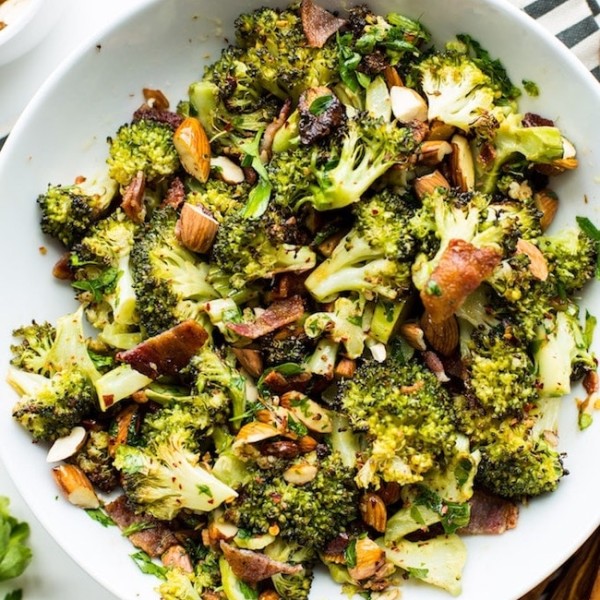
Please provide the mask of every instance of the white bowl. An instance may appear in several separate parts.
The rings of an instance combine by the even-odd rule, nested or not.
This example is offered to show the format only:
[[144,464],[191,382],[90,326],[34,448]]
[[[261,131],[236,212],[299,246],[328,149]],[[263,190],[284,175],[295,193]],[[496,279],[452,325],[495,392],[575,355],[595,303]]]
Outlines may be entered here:
[[[78,174],[92,174],[102,167],[107,151],[106,140],[140,103],[142,87],[161,88],[173,104],[185,96],[188,84],[200,76],[204,63],[217,57],[226,37],[231,39],[233,18],[255,5],[277,4],[268,0],[215,2],[208,0],[157,0],[123,20],[63,64],[33,100],[14,129],[0,157],[0,244],[3,254],[0,269],[4,302],[0,317],[0,365],[8,365],[11,329],[34,318],[54,320],[75,306],[70,290],[53,280],[51,270],[59,251],[52,246],[46,255],[38,249],[48,242],[40,235],[35,197],[48,183],[69,182]],[[573,223],[576,215],[584,215],[598,222],[600,167],[600,87],[574,56],[525,15],[501,0],[426,0],[371,0],[370,5],[377,12],[397,11],[423,20],[439,43],[460,32],[469,33],[503,61],[516,84],[525,79],[536,81],[541,91],[539,98],[523,98],[522,109],[535,111],[555,120],[578,149],[580,169],[563,177],[557,190],[562,199],[558,225]],[[522,510],[518,528],[504,535],[468,538],[468,557],[461,600],[516,600],[565,561],[600,523],[600,479],[597,474],[597,460],[600,455],[600,418],[584,433],[577,431],[575,400],[566,399],[561,413],[561,446],[568,454],[566,465],[570,472],[554,494],[534,501]],[[58,542],[87,571],[122,600],[156,599],[156,579],[141,574],[128,557],[133,549],[114,528],[103,529],[82,511],[56,499],[57,492],[45,460],[44,450],[31,444],[29,436],[11,420],[10,413],[15,395],[2,380],[0,384],[0,452],[11,476],[39,519]],[[445,599],[447,594],[412,582],[404,587],[403,600]],[[343,598],[337,587],[319,574],[311,598]],[[600,306],[600,286],[590,288],[583,304],[593,309]],[[331,0],[327,7],[341,6]]]
[[67,0],[7,0],[0,5],[0,18],[6,25],[0,32],[0,66],[12,62],[36,46],[50,30],[60,16],[60,12],[64,7]]

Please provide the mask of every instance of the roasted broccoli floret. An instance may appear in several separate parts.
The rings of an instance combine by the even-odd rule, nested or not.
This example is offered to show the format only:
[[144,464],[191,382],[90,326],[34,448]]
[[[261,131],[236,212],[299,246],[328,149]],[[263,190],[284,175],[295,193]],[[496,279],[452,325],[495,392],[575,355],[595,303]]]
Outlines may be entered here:
[[13,355],[11,362],[12,365],[22,370],[43,375],[50,375],[53,371],[52,367],[47,358],[55,341],[56,335],[56,328],[51,323],[47,322],[39,323],[32,321],[32,323],[16,329],[13,332],[13,336],[19,339],[19,343],[11,345],[11,351]]
[[112,457],[109,450],[110,440],[110,433],[101,429],[91,429],[84,445],[70,460],[80,468],[85,473],[92,483],[105,493],[109,493],[116,489],[119,484],[119,475],[112,463]]
[[194,512],[210,512],[226,500],[233,498],[237,495],[235,491],[221,482],[200,465],[200,457],[187,449],[185,443],[186,436],[180,431],[175,431],[172,435],[143,447],[134,447],[123,444],[118,446],[113,464],[121,473],[123,486],[128,497],[145,511],[160,519],[172,520],[183,508]]
[[344,413],[348,415],[352,428],[365,433],[369,442],[369,453],[357,476],[357,482],[360,487],[378,486],[383,482],[396,482],[402,484],[420,482],[428,471],[445,463],[453,455],[456,435],[452,403],[449,395],[432,372],[418,362],[416,358],[404,360],[397,351],[389,353],[385,361],[366,360],[360,364],[354,376],[341,382],[338,392],[338,401]]
[[307,355],[309,355],[314,348],[314,341],[306,335],[302,329],[299,330],[285,327],[272,334],[264,336],[258,340],[266,368],[273,366],[291,362],[292,363],[301,364]]
[[454,49],[434,53],[421,62],[417,67],[419,74],[419,83],[428,101],[428,117],[430,121],[436,119],[467,132],[483,123],[487,125],[497,117],[501,118],[502,111],[496,105],[501,93],[490,77],[465,53]]
[[205,184],[195,183],[190,192],[186,197],[186,202],[195,205],[201,206],[205,209],[219,222],[229,213],[237,212],[242,209],[247,199],[250,187],[248,184],[244,183],[233,185],[220,180],[216,178],[209,178]]
[[80,423],[83,418],[91,414],[97,407],[97,396],[92,382],[85,372],[75,367],[69,367],[48,377],[11,368],[6,379],[19,393],[20,399],[13,408],[12,415],[32,436],[35,441],[52,441],[69,434],[74,426]]
[[231,286],[238,289],[257,279],[269,278],[277,273],[289,271],[303,271],[311,269],[316,264],[316,254],[307,246],[286,242],[287,235],[294,234],[294,227],[286,225],[279,214],[270,211],[258,218],[247,218],[238,213],[228,215],[220,225],[212,251],[212,259],[224,271],[231,275]]
[[154,212],[151,220],[135,241],[131,255],[131,263],[134,288],[137,300],[137,309],[141,324],[149,336],[155,335],[188,318],[200,319],[202,302],[217,298],[219,294],[208,281],[209,266],[196,255],[185,248],[178,239],[176,233],[177,213],[172,207],[165,207]]
[[483,407],[487,410],[499,416],[514,414],[520,415],[527,405],[535,403],[539,396],[534,363],[526,347],[511,335],[511,330],[503,325],[487,329],[483,325],[474,330],[467,344],[468,350],[463,359],[468,373],[467,386]]
[[518,419],[513,416],[499,418],[472,399],[460,395],[454,399],[457,406],[456,413],[459,419],[459,427],[470,438],[472,447],[478,449],[481,455],[481,461],[478,467],[475,482],[489,491],[502,497],[518,499],[535,496],[554,490],[565,473],[561,455],[549,440],[555,439],[559,404],[555,399],[543,399],[537,406],[533,406]]
[[476,140],[474,144],[475,174],[475,187],[485,193],[493,192],[504,165],[514,159],[524,160],[533,164],[549,164],[566,156],[572,147],[564,138],[557,127],[549,125],[524,126],[523,121],[523,115],[515,113],[508,115],[493,132],[490,139],[481,138]]
[[316,299],[322,302],[330,301],[342,292],[353,291],[369,296],[377,294],[393,299],[406,293],[410,287],[410,260],[415,254],[415,240],[411,232],[410,223],[414,210],[408,202],[401,197],[386,191],[354,204],[355,222],[353,228],[338,244],[331,255],[310,274],[305,283],[306,287]]
[[244,51],[244,61],[256,74],[261,87],[269,93],[283,100],[289,97],[296,101],[304,90],[322,85],[326,85],[338,79],[337,69],[338,57],[334,44],[327,44],[322,48],[310,47],[305,36],[300,16],[296,8],[282,11],[268,8],[264,8],[239,16],[236,20],[236,42]]
[[301,546],[293,542],[285,541],[281,539],[275,539],[277,540],[265,548],[265,554],[274,560],[292,565],[301,564],[303,568],[299,573],[293,575],[280,573],[272,576],[271,580],[276,591],[283,598],[293,598],[299,600],[306,600],[308,599],[314,575],[312,566],[315,559],[314,552],[309,548]]
[[395,121],[389,122],[382,118],[374,118],[366,114],[360,114],[347,120],[346,129],[340,142],[333,140],[329,161],[321,166],[317,165],[313,166],[316,183],[311,186],[310,193],[304,199],[312,204],[316,210],[323,211],[342,208],[358,201],[374,182],[394,165],[406,165],[418,147],[421,135],[420,130],[401,125]]
[[87,234],[72,250],[70,260],[74,276],[73,287],[79,292],[78,299],[86,305],[88,318],[96,328],[103,329],[109,323],[127,326],[136,324],[138,320],[136,312],[136,301],[130,265],[130,255],[133,245],[137,227],[121,210],[117,210],[113,214],[94,225]]
[[37,200],[41,213],[41,228],[42,232],[55,238],[69,249],[84,236],[90,227],[104,215],[109,208],[116,193],[116,184],[112,181],[107,179],[103,181],[83,182],[79,184],[69,186],[49,185],[46,192],[38,196]]
[[[255,467],[251,468],[252,476],[249,482],[239,490],[239,496],[226,510],[226,517],[240,527],[254,534],[266,534],[272,525],[279,526],[279,536],[282,540],[295,542],[304,547],[315,549],[322,549],[326,543],[340,533],[346,531],[357,515],[357,491],[353,479],[354,471],[344,467],[339,456],[334,453],[319,462],[313,457],[310,463],[317,467],[316,477],[302,485],[287,482],[282,472],[267,472]],[[300,459],[304,462],[310,459],[309,454]]]
[[107,161],[109,168],[109,175],[118,182],[122,189],[128,186],[138,172],[143,172],[146,182],[154,184],[160,180],[173,174],[180,168],[179,156],[173,142],[173,128],[166,124],[146,119],[142,119],[131,123],[125,124],[119,128],[114,137],[109,139],[109,157]]

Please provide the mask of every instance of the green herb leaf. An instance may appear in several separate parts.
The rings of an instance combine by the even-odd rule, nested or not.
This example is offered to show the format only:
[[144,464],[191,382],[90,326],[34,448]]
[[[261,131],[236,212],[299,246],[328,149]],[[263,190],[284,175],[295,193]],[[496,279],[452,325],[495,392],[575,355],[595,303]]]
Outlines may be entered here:
[[85,512],[94,520],[99,523],[104,527],[115,526],[116,524],[102,509],[98,508],[99,509],[86,509]]
[[205,495],[213,499],[213,495],[212,491],[208,485],[202,484],[196,485],[200,495]]
[[315,116],[319,116],[326,112],[330,108],[334,102],[334,98],[331,94],[327,94],[318,97],[312,102],[309,108],[309,112]]
[[346,548],[344,552],[344,556],[346,564],[350,568],[355,567],[357,563],[356,546],[356,539],[352,539]]
[[127,527],[123,528],[122,533],[123,537],[127,537],[133,534],[150,529],[157,527],[154,523],[150,522],[139,522],[137,523],[133,523]]
[[12,591],[5,595],[4,600],[22,600],[23,596],[23,593],[21,589],[17,589]]
[[299,365],[295,363],[283,363],[283,364],[265,369],[257,382],[258,389],[261,395],[271,395],[269,388],[264,385],[264,381],[267,375],[274,371],[279,373],[286,377],[300,374],[304,372],[304,369]]
[[130,555],[142,573],[152,575],[164,580],[166,579],[166,568],[154,563],[148,554],[142,551],[139,551]]
[[528,80],[522,80],[522,84],[525,90],[529,96],[534,97],[540,96],[539,95],[539,89],[537,85],[535,82]]
[[353,37],[351,33],[346,33],[342,35],[338,34],[336,38],[339,58],[339,71],[341,80],[351,91],[356,92],[359,88],[359,84],[356,73],[356,70],[362,59],[361,55],[353,50]]
[[407,571],[409,575],[409,576],[420,579],[424,579],[428,575],[429,571],[427,568],[423,568],[407,567]]
[[108,294],[115,290],[117,282],[122,273],[123,272],[115,268],[111,267],[102,272],[98,277],[89,280],[75,281],[71,283],[72,287],[79,290],[91,292],[94,302],[101,302],[105,294]]

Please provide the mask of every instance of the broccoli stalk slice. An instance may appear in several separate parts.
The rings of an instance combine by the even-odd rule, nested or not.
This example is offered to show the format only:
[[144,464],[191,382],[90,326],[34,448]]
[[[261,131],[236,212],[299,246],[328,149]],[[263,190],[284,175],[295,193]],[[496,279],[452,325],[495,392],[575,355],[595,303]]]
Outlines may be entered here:
[[138,320],[136,312],[136,296],[133,285],[133,279],[130,267],[130,257],[127,255],[120,258],[117,268],[119,275],[115,291],[107,296],[107,300],[113,311],[113,318],[115,324],[122,325],[133,325],[137,324]]
[[153,380],[135,370],[129,364],[123,364],[107,372],[94,382],[98,399],[101,410],[105,411],[119,401],[129,397],[136,392],[142,389],[151,383]]
[[196,512],[210,512],[227,500],[236,497],[237,493],[199,465],[199,457],[185,448],[185,435],[181,432],[177,432],[160,442],[154,447],[141,448],[124,445],[118,447],[115,458],[115,467],[122,473],[124,486],[129,497],[146,511],[159,519],[171,521],[183,508]]
[[571,393],[571,379],[576,368],[582,368],[586,370],[596,370],[597,366],[593,355],[589,349],[589,343],[579,322],[576,307],[571,307],[568,311],[559,311],[553,319],[547,319],[538,329],[538,337],[535,354],[538,372],[538,378],[542,386],[540,393],[543,397],[559,397]]
[[340,343],[327,338],[321,338],[318,342],[316,348],[303,365],[303,368],[308,372],[328,378],[332,378],[334,373],[335,366],[340,345]]
[[406,298],[399,300],[391,300],[384,298],[379,298],[376,302],[368,332],[370,337],[380,343],[387,344],[390,339],[396,332],[399,325],[404,319],[412,303]]
[[487,143],[476,140],[473,145],[476,171],[476,188],[485,193],[493,193],[503,165],[516,156],[522,156],[528,161],[534,163],[550,163],[564,156],[565,148],[565,141],[559,129],[552,126],[543,126],[523,127],[522,122],[522,115],[514,113],[507,116],[496,131],[492,144],[493,150],[493,160],[484,160],[482,151]]

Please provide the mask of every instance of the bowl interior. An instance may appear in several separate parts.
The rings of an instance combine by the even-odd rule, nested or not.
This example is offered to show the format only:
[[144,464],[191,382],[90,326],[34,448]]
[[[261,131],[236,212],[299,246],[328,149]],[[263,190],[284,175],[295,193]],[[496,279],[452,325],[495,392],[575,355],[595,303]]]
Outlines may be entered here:
[[[262,5],[283,5],[273,1],[154,0],[110,29],[95,43],[77,52],[48,81],[19,120],[0,157],[0,244],[6,255],[0,266],[4,303],[0,318],[0,365],[8,365],[11,330],[31,320],[53,320],[76,307],[69,289],[52,279],[51,269],[61,253],[40,234],[35,198],[50,183],[68,183],[80,174],[90,177],[103,169],[107,149],[106,140],[142,102],[141,90],[145,87],[161,89],[174,105],[185,96],[188,84],[202,75],[203,65],[217,57],[227,38],[232,39],[232,21],[240,13]],[[453,0],[451,13],[439,0],[371,0],[370,5],[377,13],[398,12],[423,20],[439,43],[458,33],[469,33],[504,63],[516,84],[524,79],[536,81],[542,93],[537,98],[524,97],[520,107],[553,118],[575,145],[581,162],[578,171],[562,177],[557,191],[562,201],[556,227],[573,223],[578,214],[598,222],[600,159],[600,86],[576,59],[525,15],[500,0]],[[595,475],[594,457],[600,453],[598,422],[584,433],[577,431],[575,401],[566,399],[561,414],[561,445],[567,452],[566,464],[570,472],[556,492],[522,509],[518,529],[499,537],[474,537],[467,540],[469,556],[464,578],[463,600],[515,600],[562,563],[600,523],[600,480]],[[134,550],[114,528],[103,529],[82,511],[55,499],[57,494],[43,448],[36,446],[9,416],[16,396],[1,378],[0,453],[13,480],[42,523],[67,552],[100,583],[124,600],[156,599],[156,579],[142,575],[127,557]],[[405,587],[404,600],[447,598],[447,594],[411,583]],[[335,585],[319,575],[311,598],[344,598]],[[600,306],[600,291],[593,287],[585,293],[584,306]],[[329,1],[324,6],[341,9],[341,3]]]

